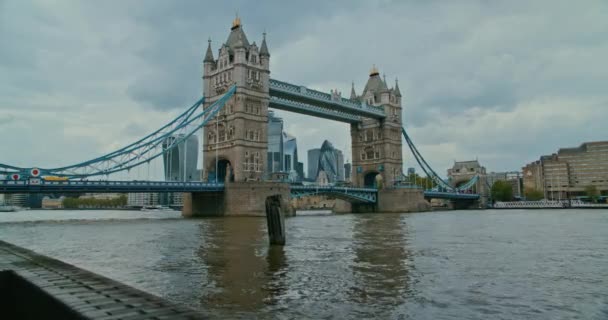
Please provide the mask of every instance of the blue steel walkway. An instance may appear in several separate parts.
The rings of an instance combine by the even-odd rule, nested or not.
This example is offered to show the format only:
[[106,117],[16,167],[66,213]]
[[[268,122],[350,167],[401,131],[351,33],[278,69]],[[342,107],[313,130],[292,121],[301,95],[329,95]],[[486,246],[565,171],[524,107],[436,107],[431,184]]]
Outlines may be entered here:
[[[0,184],[0,193],[121,193],[154,192],[209,192],[216,193],[223,192],[225,187],[222,183],[188,182],[142,181],[40,181],[35,183],[25,180],[18,181],[2,180]],[[370,203],[377,203],[378,189],[374,188],[363,188],[309,185],[305,186],[291,185],[291,196],[295,198],[318,195],[329,195],[355,202]],[[429,198],[456,200],[479,200],[479,194],[471,194],[428,190],[424,192],[425,198]]]
[[28,181],[0,181],[0,193],[126,193],[149,192],[222,192],[224,189],[224,185],[220,183],[186,182],[145,181],[43,181],[33,184]]

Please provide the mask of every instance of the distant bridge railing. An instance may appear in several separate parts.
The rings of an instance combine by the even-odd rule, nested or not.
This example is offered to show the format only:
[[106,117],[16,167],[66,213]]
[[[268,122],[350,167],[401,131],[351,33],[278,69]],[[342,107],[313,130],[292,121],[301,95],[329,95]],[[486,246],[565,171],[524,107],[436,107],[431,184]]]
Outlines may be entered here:
[[224,190],[224,184],[218,183],[192,182],[145,181],[79,181],[75,180],[69,181],[41,181],[33,183],[27,180],[16,181],[4,180],[0,182],[0,193],[126,193],[149,192],[218,192]]
[[424,198],[435,199],[439,199],[460,200],[476,200],[480,198],[479,194],[462,193],[454,192],[444,192],[431,190],[428,190],[424,191]]
[[374,188],[357,188],[347,187],[325,186],[295,186],[291,185],[291,196],[295,198],[299,198],[307,196],[322,195],[332,195],[341,198],[345,198],[353,201],[367,203],[377,203],[377,194],[378,190]]

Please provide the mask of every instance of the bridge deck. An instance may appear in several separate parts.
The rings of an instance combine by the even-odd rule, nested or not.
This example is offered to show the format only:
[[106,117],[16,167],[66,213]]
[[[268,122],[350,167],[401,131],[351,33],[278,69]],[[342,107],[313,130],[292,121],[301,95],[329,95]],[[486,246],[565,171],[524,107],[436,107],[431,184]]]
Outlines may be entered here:
[[[223,183],[185,182],[145,181],[43,181],[33,184],[28,181],[12,181],[2,180],[0,184],[0,193],[125,193],[148,192],[210,192],[214,193],[223,192],[225,188]],[[365,188],[309,185],[305,186],[293,185],[290,187],[292,197],[301,197],[326,194],[344,198],[354,202],[377,203],[378,190],[374,188]],[[426,190],[424,194],[425,198],[431,198],[457,200],[477,200],[480,196],[476,194],[445,192]]]
[[224,185],[220,184],[197,182],[176,182],[154,181],[49,181],[41,181],[40,184],[32,184],[27,181],[0,181],[0,193],[125,193],[148,192],[220,192],[224,190]]

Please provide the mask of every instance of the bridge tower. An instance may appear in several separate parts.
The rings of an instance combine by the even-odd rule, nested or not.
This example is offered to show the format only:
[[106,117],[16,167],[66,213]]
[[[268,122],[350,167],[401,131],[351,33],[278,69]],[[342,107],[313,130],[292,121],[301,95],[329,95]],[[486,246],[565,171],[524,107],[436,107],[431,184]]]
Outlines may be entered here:
[[452,168],[448,169],[447,173],[449,182],[454,187],[458,187],[472,179],[473,177],[478,176],[478,179],[474,186],[474,191],[480,195],[480,199],[479,203],[483,208],[486,205],[490,191],[487,182],[487,177],[486,168],[480,164],[478,160],[471,160],[469,161],[455,161]]
[[266,44],[265,35],[259,48],[254,41],[250,44],[245,34],[239,16],[232,23],[230,33],[225,43],[221,45],[217,59],[214,58],[210,40],[203,63],[203,88],[205,99],[203,108],[207,108],[216,101],[233,85],[237,86],[237,91],[217,116],[204,127],[203,136],[203,180],[211,182],[237,181],[258,181],[264,178],[267,159],[267,125],[269,94],[269,61],[270,55]]
[[391,186],[402,177],[402,140],[401,136],[402,118],[401,95],[397,80],[394,87],[389,89],[385,79],[381,79],[377,69],[374,65],[370,72],[369,78],[361,96],[357,96],[353,87],[351,94],[351,99],[358,99],[364,104],[383,107],[387,118],[380,121],[373,119],[365,119],[360,123],[351,125],[352,153],[352,181],[355,186],[376,186],[380,183],[384,186]]

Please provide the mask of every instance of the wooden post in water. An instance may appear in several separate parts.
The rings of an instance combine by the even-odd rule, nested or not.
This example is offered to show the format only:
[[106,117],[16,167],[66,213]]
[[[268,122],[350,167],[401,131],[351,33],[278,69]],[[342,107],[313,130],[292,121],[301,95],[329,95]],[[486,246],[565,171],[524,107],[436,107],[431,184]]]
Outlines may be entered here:
[[268,229],[268,233],[270,245],[285,245],[285,234],[284,219],[283,215],[281,211],[281,195],[275,195],[267,197],[265,202],[267,223]]

